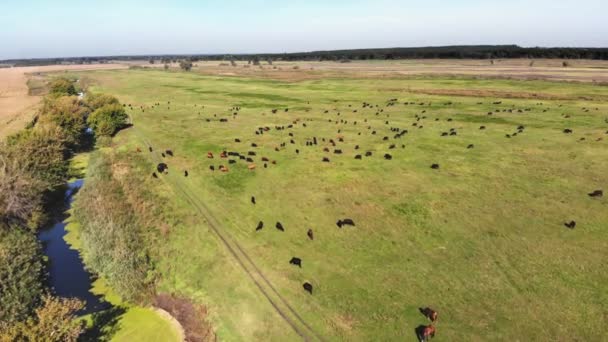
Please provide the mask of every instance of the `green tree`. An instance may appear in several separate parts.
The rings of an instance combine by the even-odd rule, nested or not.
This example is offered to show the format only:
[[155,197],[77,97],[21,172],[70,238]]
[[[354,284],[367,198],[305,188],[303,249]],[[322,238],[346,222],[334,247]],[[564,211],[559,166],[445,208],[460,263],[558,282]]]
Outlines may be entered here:
[[86,124],[85,119],[88,109],[84,106],[76,96],[62,96],[54,98],[46,98],[40,115],[39,124],[44,127],[45,123],[52,123],[60,127],[65,134],[67,142],[71,145],[76,146],[80,144],[84,135]]
[[115,103],[116,104],[108,104],[99,108],[89,115],[87,122],[97,135],[102,136],[113,136],[117,131],[126,126],[128,117],[123,107],[119,104]]
[[100,93],[97,94],[93,93],[88,93],[85,98],[85,102],[86,106],[90,108],[91,111],[94,111],[106,105],[113,104],[119,104],[119,100],[115,97],[111,95]]
[[77,92],[72,81],[69,79],[61,77],[63,78],[58,78],[50,82],[49,87],[49,93],[58,96],[68,96],[77,95]]
[[181,60],[179,64],[181,69],[185,71],[189,71],[191,70],[193,65],[192,61],[186,60]]
[[0,325],[0,342],[9,341],[40,342],[76,342],[84,330],[84,322],[77,319],[76,313],[84,307],[84,303],[76,298],[67,299],[54,297],[45,295],[41,306],[35,310],[35,315],[24,321],[9,325],[4,324]]

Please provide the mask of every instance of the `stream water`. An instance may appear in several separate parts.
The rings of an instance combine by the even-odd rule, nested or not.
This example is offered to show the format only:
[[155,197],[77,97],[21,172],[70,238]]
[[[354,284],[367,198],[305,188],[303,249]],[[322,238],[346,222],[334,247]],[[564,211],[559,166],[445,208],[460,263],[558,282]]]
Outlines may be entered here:
[[[48,228],[41,231],[38,236],[39,241],[43,244],[45,254],[49,260],[49,280],[50,286],[54,294],[63,297],[75,297],[86,302],[86,307],[79,313],[84,314],[96,312],[110,308],[111,305],[92,293],[91,290],[93,279],[91,275],[85,268],[79,253],[77,250],[71,248],[64,239],[66,232],[65,217]],[[79,190],[83,183],[83,179],[80,179],[69,183],[64,197],[66,210],[69,209],[73,200],[73,195]]]

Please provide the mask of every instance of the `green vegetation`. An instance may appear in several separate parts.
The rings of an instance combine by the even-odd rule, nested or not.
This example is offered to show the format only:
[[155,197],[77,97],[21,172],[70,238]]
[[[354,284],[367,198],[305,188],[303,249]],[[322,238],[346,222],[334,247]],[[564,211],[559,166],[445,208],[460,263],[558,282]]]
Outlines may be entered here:
[[140,303],[148,301],[153,292],[153,276],[148,254],[142,230],[148,229],[147,222],[141,221],[151,216],[136,211],[133,205],[144,205],[139,199],[133,198],[134,194],[126,192],[122,186],[131,180],[128,174],[123,174],[124,179],[115,179],[112,174],[112,164],[119,161],[94,155],[90,161],[89,170],[86,183],[78,195],[78,200],[75,204],[74,213],[81,227],[79,237],[85,252],[84,261],[91,270],[107,279],[110,286],[125,300]]
[[34,235],[18,229],[0,229],[0,332],[2,323],[8,324],[17,322],[26,318],[39,303],[43,290],[42,281],[44,277],[44,267],[40,247]]
[[[456,78],[368,79],[329,79],[289,82],[142,70],[89,72],[97,91],[112,94],[135,109],[129,111],[136,129],[119,133],[112,149],[133,156],[149,141],[154,149],[146,168],[135,168],[128,158],[112,165],[112,177],[120,177],[122,169],[133,167],[146,179],[131,192],[149,191],[163,199],[158,218],[163,236],[153,251],[158,291],[181,294],[209,306],[210,318],[221,340],[294,340],[298,337],[279,315],[210,228],[206,216],[213,216],[220,229],[238,243],[276,289],[318,334],[330,340],[386,340],[413,339],[416,325],[426,323],[416,308],[427,305],[439,310],[438,337],[447,340],[468,340],[569,339],[605,340],[608,274],[604,270],[607,213],[605,198],[591,199],[586,193],[607,184],[608,155],[605,120],[608,109],[606,88],[589,84]],[[221,150],[255,153],[256,171],[250,171],[240,159],[227,173],[209,171],[209,165],[229,164],[217,156]],[[149,176],[159,160],[169,164],[169,174],[156,179]],[[357,227],[337,229],[335,221],[349,216]],[[293,255],[303,258],[301,270],[288,262]],[[304,280],[316,286],[312,296],[302,290]],[[176,155],[161,160],[158,152],[170,148]],[[569,219],[579,222],[573,231],[562,226]],[[391,128],[409,131],[399,140]],[[278,161],[264,168],[261,156]],[[285,233],[272,228],[277,220],[283,223]],[[305,232],[312,227],[316,240],[309,241]],[[266,227],[257,233],[254,226],[262,219]],[[354,156],[369,151],[374,155],[357,160]],[[254,134],[259,127],[271,128],[263,134]],[[275,126],[295,125],[291,129],[275,130]],[[305,146],[315,136],[320,145]],[[214,159],[204,157],[209,150],[217,155]],[[441,136],[452,129],[458,133],[454,136]],[[566,127],[575,131],[572,135],[561,133]],[[170,108],[153,105],[170,101]],[[344,150],[342,155],[332,153],[335,147]],[[440,170],[431,170],[432,163],[440,164]],[[384,153],[392,154],[392,160],[383,159]],[[249,203],[254,194],[258,204]]]
[[111,136],[126,125],[128,117],[123,108],[120,104],[108,104],[110,105],[105,105],[99,108],[89,115],[87,122],[89,125],[98,136]]
[[[63,202],[63,186],[70,176],[69,160],[76,151],[85,147],[85,118],[91,110],[74,95],[76,91],[71,80],[59,77],[51,82],[51,92],[44,100],[44,105],[37,119],[26,129],[0,142],[0,341],[75,341],[83,331],[82,323],[74,316],[85,304],[76,299],[60,299],[44,293],[49,291],[45,283],[46,277],[41,246],[35,235],[35,231],[47,223],[53,207]],[[118,105],[115,99],[99,96],[91,100],[90,104],[109,103],[99,109]],[[119,121],[119,116],[110,115],[111,125]],[[97,122],[104,123],[104,115],[99,115]],[[115,130],[123,126],[115,126]]]

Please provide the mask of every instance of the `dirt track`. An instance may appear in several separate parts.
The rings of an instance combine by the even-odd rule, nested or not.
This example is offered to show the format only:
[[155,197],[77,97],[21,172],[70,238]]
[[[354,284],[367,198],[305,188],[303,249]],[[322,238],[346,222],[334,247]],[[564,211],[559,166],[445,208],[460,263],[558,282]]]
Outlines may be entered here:
[[28,95],[27,79],[29,74],[44,72],[67,70],[81,70],[114,69],[127,68],[127,65],[117,64],[96,64],[94,65],[62,65],[8,68],[0,68],[0,138],[12,133],[22,128],[30,119],[34,112],[37,105],[41,99],[41,96],[32,96]]

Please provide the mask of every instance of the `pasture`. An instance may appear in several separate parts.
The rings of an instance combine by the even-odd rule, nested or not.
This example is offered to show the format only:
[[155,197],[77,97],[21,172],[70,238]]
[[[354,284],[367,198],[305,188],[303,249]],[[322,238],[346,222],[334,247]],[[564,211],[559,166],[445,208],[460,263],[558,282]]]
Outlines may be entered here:
[[[300,334],[311,339],[365,341],[415,340],[414,328],[428,322],[417,310],[428,305],[439,312],[436,340],[606,340],[608,299],[606,263],[608,247],[608,203],[606,197],[589,197],[588,193],[608,186],[608,87],[594,84],[450,77],[357,76],[348,73],[290,81],[264,77],[139,70],[77,72],[92,82],[91,90],[113,94],[126,104],[134,126],[115,137],[112,148],[119,153],[144,153],[150,156],[148,190],[164,195],[168,232],[157,253],[161,291],[179,293],[206,305],[220,340],[295,340]],[[168,164],[168,174],[151,177],[159,161]],[[356,225],[338,227],[337,220],[352,219]],[[293,256],[302,259],[301,268],[289,263]],[[314,287],[312,295],[302,288],[306,281]],[[222,152],[236,152],[240,155],[219,156]],[[574,230],[563,224],[576,220]],[[175,156],[160,155],[169,148]],[[314,233],[313,241],[306,235],[310,228]],[[274,228],[279,221],[284,231]],[[255,230],[261,220],[264,228]]]

